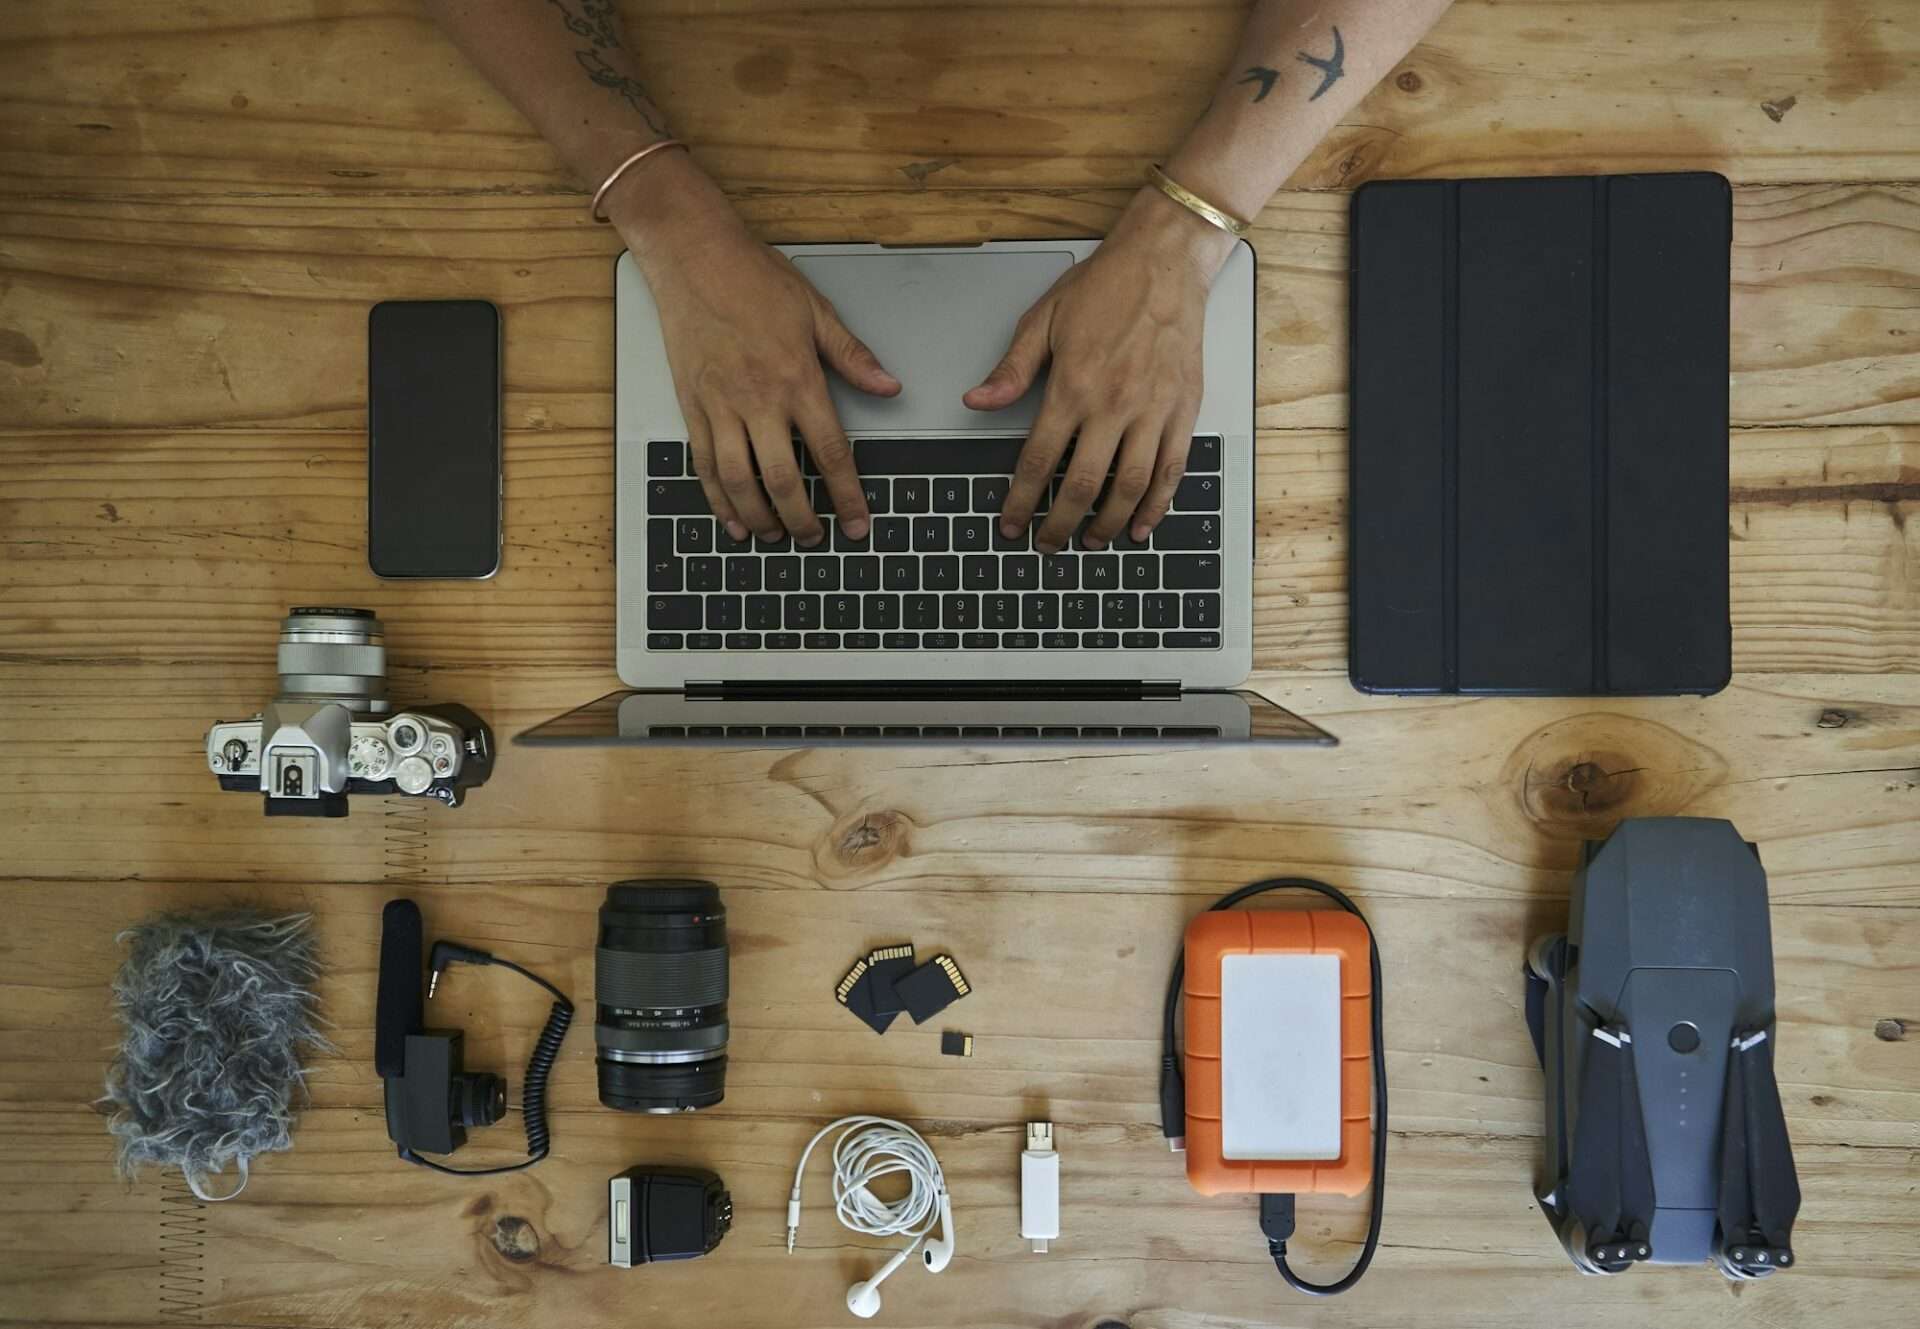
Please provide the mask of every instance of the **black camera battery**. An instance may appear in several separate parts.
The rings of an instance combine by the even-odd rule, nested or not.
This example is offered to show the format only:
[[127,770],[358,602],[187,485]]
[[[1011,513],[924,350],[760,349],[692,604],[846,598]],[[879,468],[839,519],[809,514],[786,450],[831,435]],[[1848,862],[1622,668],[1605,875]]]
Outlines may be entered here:
[[714,1250],[731,1226],[732,1200],[719,1176],[706,1170],[644,1166],[630,1169],[609,1179],[609,1263],[617,1267],[696,1258]]

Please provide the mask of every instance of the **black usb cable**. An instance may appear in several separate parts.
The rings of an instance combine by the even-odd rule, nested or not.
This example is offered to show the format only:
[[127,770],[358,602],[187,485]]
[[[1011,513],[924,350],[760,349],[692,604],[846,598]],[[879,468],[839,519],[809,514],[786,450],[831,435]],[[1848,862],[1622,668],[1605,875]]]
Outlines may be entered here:
[[[1225,895],[1208,907],[1213,911],[1228,909],[1255,895],[1282,889],[1301,889],[1319,893],[1358,918],[1368,931],[1371,981],[1371,1025],[1374,1098],[1374,1127],[1370,1217],[1364,1246],[1349,1273],[1329,1285],[1308,1282],[1293,1272],[1287,1261],[1287,1243],[1295,1231],[1295,1195],[1266,1193],[1260,1196],[1260,1226],[1279,1274],[1295,1290],[1312,1296],[1331,1296],[1350,1290],[1367,1271],[1377,1249],[1383,1217],[1388,1108],[1382,1013],[1382,975],[1377,940],[1363,913],[1345,893],[1326,883],[1303,877],[1275,877],[1249,884]],[[1165,1000],[1160,1098],[1163,1135],[1175,1151],[1185,1149],[1185,1093],[1177,1042],[1177,1009],[1184,976],[1184,949],[1175,961]]]

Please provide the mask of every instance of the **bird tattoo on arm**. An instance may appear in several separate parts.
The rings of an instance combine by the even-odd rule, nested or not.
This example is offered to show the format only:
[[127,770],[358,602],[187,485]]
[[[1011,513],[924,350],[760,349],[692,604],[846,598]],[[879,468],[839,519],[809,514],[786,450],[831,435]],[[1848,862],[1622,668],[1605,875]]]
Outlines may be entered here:
[[1297,52],[1297,60],[1320,71],[1323,80],[1307,100],[1316,100],[1344,75],[1344,43],[1339,29],[1336,25],[1332,30],[1334,48],[1330,57],[1320,58],[1303,51]]
[[1256,103],[1264,100],[1272,90],[1279,78],[1279,71],[1268,67],[1257,66],[1247,69],[1245,76],[1236,82],[1242,85],[1258,82],[1258,90],[1252,100]]

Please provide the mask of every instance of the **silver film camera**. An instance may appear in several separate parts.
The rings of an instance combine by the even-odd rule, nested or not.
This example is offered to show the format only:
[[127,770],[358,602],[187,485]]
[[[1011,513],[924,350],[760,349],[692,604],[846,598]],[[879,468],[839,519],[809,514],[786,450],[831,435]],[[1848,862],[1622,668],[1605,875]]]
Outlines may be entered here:
[[494,740],[484,721],[463,706],[440,704],[395,711],[387,696],[383,626],[370,610],[297,606],[282,620],[277,655],[280,688],[272,701],[250,721],[214,723],[206,737],[207,761],[224,789],[264,794],[266,815],[345,817],[349,794],[398,794],[433,798],[457,807],[466,789],[482,785],[491,773]]

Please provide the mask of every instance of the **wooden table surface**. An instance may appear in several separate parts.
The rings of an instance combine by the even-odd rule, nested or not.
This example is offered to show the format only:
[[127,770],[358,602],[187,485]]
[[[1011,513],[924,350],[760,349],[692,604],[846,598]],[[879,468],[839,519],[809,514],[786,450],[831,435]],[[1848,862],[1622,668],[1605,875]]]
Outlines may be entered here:
[[[462,810],[370,801],[344,822],[269,821],[208,778],[200,736],[271,696],[275,622],[297,602],[368,604],[386,619],[397,691],[473,705],[505,735],[613,686],[611,231],[588,223],[581,188],[406,0],[257,0],[229,5],[30,0],[0,7],[0,1151],[0,1321],[11,1324],[306,1326],[845,1326],[844,1289],[880,1258],[832,1222],[818,1162],[798,1255],[783,1253],[782,1207],[797,1147],[832,1115],[869,1110],[921,1123],[953,1178],[960,1256],[938,1279],[908,1269],[885,1287],[884,1324],[1030,1326],[1801,1324],[1912,1325],[1920,1241],[1920,523],[1920,7],[1906,0],[1463,0],[1260,217],[1258,688],[1339,734],[1335,751],[1276,754],[509,753]],[[1731,540],[1735,683],[1709,700],[1399,700],[1356,696],[1344,682],[1345,191],[1372,177],[1712,168],[1734,181]],[[1072,4],[664,0],[626,5],[644,71],[686,136],[768,239],[929,241],[1096,233],[1206,100],[1245,6],[1224,0]],[[1779,996],[1779,1075],[1805,1193],[1794,1273],[1736,1289],[1704,1269],[1579,1278],[1532,1203],[1542,1084],[1520,1016],[1523,944],[1560,923],[1579,844],[1631,814],[1731,817],[1770,868]],[[1385,1241],[1370,1279],[1343,1300],[1311,1304],[1284,1290],[1257,1238],[1251,1203],[1193,1196],[1154,1126],[1158,1007],[1182,923],[1216,893],[1272,871],[1315,873],[1355,891],[1380,929],[1393,1108]],[[422,901],[430,930],[496,946],[589,997],[594,908],[607,882],[652,873],[713,878],[733,916],[734,1058],[722,1108],[666,1122],[597,1107],[586,1014],[554,1077],[556,1156],[532,1173],[482,1183],[439,1179],[394,1162],[368,1055],[379,909],[401,890]],[[200,1209],[157,1176],[119,1183],[95,1100],[115,1035],[107,991],[121,927],[159,908],[223,901],[312,911],[330,969],[322,992],[340,1055],[317,1061],[293,1152],[262,1159],[243,1199]],[[364,565],[364,317],[380,298],[484,296],[505,314],[508,549],[488,583],[379,584]],[[707,1263],[627,1272],[603,1265],[603,1180],[645,1161],[716,1166],[736,1197],[736,1230]],[[857,951],[902,936],[958,956],[977,990],[942,1023],[976,1035],[972,1060],[941,1058],[932,1027],[870,1036],[829,995]],[[475,1065],[518,1072],[544,1006],[508,974],[464,971],[443,998]],[[1064,1154],[1064,1232],[1051,1255],[1027,1255],[1016,1226],[1022,1122],[1053,1118]],[[1303,1202],[1298,1261],[1311,1277],[1344,1268],[1364,1227],[1361,1202]],[[460,1161],[509,1158],[519,1132],[505,1124]]]

